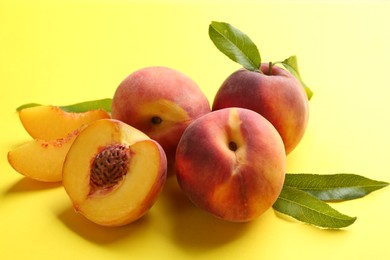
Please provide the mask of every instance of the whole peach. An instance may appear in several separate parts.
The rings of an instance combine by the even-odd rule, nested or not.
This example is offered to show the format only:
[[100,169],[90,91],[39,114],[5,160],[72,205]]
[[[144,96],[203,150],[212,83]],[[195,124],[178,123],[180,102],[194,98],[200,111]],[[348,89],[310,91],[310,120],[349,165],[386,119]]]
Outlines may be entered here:
[[215,110],[228,107],[240,107],[249,109],[259,113],[272,123],[282,137],[287,155],[299,144],[305,132],[308,122],[309,112],[308,99],[303,87],[297,78],[287,71],[277,66],[273,66],[270,74],[269,71],[269,64],[265,63],[261,65],[261,72],[255,72],[244,69],[240,69],[229,76],[223,83],[219,89],[214,99],[212,109]]
[[222,219],[235,222],[245,222],[255,219],[272,206],[280,194],[284,181],[286,166],[286,157],[282,139],[272,124],[259,114],[251,110],[240,108],[227,108],[212,112],[197,119],[186,129],[178,145],[176,155],[176,175],[179,185],[191,201],[197,206]]
[[113,98],[112,109],[112,117],[133,126],[147,134],[147,135],[161,144],[171,164],[174,160],[176,148],[182,134],[188,125],[195,119],[207,113],[211,110],[209,101],[194,80],[181,72],[170,68],[158,66],[156,67],[148,67],[137,70],[125,78],[117,88]]

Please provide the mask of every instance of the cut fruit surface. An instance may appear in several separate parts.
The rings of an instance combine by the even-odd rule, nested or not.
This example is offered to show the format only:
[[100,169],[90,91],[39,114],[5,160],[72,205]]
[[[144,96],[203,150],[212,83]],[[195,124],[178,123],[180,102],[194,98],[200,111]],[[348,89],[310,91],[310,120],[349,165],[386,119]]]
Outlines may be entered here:
[[165,182],[166,177],[167,165],[165,153],[159,144],[140,131],[120,121],[109,119],[103,119],[93,123],[81,132],[73,144],[66,157],[63,170],[63,184],[65,189],[72,201],[75,209],[91,221],[104,226],[118,226],[128,224],[142,217],[155,202]]
[[36,106],[24,109],[23,109],[18,112],[20,119],[25,129],[34,139],[51,140],[62,138],[82,126],[95,121],[99,119],[110,118],[110,114],[104,110],[100,109],[87,111],[82,113],[65,112],[56,106]]
[[49,141],[38,139],[32,140],[8,152],[8,160],[11,166],[18,172],[26,176],[26,177],[40,181],[49,182],[60,182],[62,179],[62,167],[67,153],[81,129],[77,129],[63,138]]

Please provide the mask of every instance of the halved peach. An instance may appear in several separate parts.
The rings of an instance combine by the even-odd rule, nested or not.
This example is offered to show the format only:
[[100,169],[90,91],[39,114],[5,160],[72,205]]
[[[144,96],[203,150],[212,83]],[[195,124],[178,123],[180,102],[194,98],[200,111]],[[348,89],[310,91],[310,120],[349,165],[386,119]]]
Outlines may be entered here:
[[8,152],[8,160],[11,166],[18,172],[29,178],[45,182],[60,182],[62,179],[62,167],[67,153],[76,137],[81,130],[80,128],[68,134],[66,137],[59,139],[46,141],[48,140],[34,139]]
[[106,226],[121,226],[132,222],[142,217],[153,205],[162,189],[166,179],[167,171],[167,160],[164,151],[160,145],[142,132],[120,121],[112,119],[103,119],[95,122],[86,127],[76,138],[65,159],[63,170],[63,185],[73,204],[75,210],[83,215],[88,219],[98,224]]
[[102,109],[90,110],[86,112],[79,113],[71,112],[67,112],[56,106],[44,106],[43,105],[23,109],[18,112],[22,124],[25,129],[34,139],[53,140],[61,138],[82,126],[90,123],[99,119],[110,118],[110,114]]

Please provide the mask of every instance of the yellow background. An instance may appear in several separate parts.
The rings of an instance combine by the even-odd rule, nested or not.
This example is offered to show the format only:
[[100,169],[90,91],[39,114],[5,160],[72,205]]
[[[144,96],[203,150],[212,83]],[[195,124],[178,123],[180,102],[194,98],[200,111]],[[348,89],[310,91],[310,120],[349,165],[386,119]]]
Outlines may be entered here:
[[26,179],[12,169],[7,162],[7,151],[30,139],[20,123],[14,108],[22,104],[30,102],[59,105],[112,96],[119,82],[131,72],[144,66],[161,65],[178,69],[193,78],[211,100],[223,80],[241,66],[232,62],[215,48],[208,36],[208,25],[213,20],[229,22],[249,35],[259,48],[264,62],[282,60],[293,54],[297,55],[302,77],[315,93],[310,103],[310,119],[305,137],[297,149],[288,156],[288,172],[307,172],[324,174],[342,172],[357,173],[376,180],[390,181],[390,101],[389,65],[390,55],[390,4],[383,1],[334,1],[328,2],[288,1],[127,1],[123,0],[43,1],[0,0],[0,84],[1,88],[0,171],[0,259],[216,259],[355,259],[390,259],[388,234],[390,234],[390,191],[388,187],[359,200],[331,204],[343,213],[359,217],[352,226],[340,231],[322,230],[279,216],[271,209],[252,223],[236,224],[220,221],[192,206],[176,187],[174,178],[170,178],[159,200],[146,216],[134,224],[119,228],[104,228],[91,223],[73,212],[70,202],[61,185],[40,183]]

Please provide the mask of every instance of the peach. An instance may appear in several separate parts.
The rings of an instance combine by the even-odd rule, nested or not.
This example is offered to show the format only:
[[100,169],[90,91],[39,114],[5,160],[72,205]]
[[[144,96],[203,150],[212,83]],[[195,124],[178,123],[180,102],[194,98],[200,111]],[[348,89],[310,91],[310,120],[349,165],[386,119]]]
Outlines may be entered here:
[[82,127],[70,133],[66,137],[55,140],[48,140],[34,139],[8,152],[8,162],[16,171],[29,178],[45,182],[60,182],[62,179],[62,167],[67,153],[78,134],[81,131]]
[[151,138],[159,142],[166,153],[169,162],[174,161],[176,147],[185,128],[195,119],[211,111],[209,102],[207,98],[198,86],[191,78],[179,71],[165,67],[147,67],[136,71],[131,74],[124,79],[117,88],[113,98],[112,109],[112,117],[133,126],[147,134]]
[[259,114],[251,110],[240,108],[227,108],[212,112],[197,119],[186,129],[177,147],[176,160],[176,176],[179,184],[183,191],[196,206],[224,220],[235,222],[245,222],[255,219],[272,206],[280,194],[284,181],[286,166],[286,157],[282,139],[272,124]]
[[166,179],[167,165],[165,153],[159,144],[140,131],[120,121],[112,119],[102,119],[88,125],[77,137],[73,143],[66,157],[63,168],[63,185],[73,204],[74,209],[91,221],[104,226],[121,226],[132,222],[142,217],[152,206],[157,199],[164,185]]
[[63,138],[63,137],[84,125],[88,124],[96,120],[106,118],[110,118],[110,114],[102,109],[98,109],[80,113],[71,112],[67,112],[56,106],[45,106],[41,105],[27,108],[20,110],[18,113],[23,126],[33,139],[52,140]]
[[286,154],[292,152],[301,140],[305,132],[309,115],[309,110],[308,99],[304,89],[298,79],[289,72],[277,66],[273,66],[271,74],[269,74],[269,64],[261,64],[261,72],[257,72],[241,69],[230,75],[223,83],[219,89],[214,99],[212,109],[216,110],[229,107],[240,107],[250,109],[263,115],[266,119],[272,123],[282,137],[285,146]]

